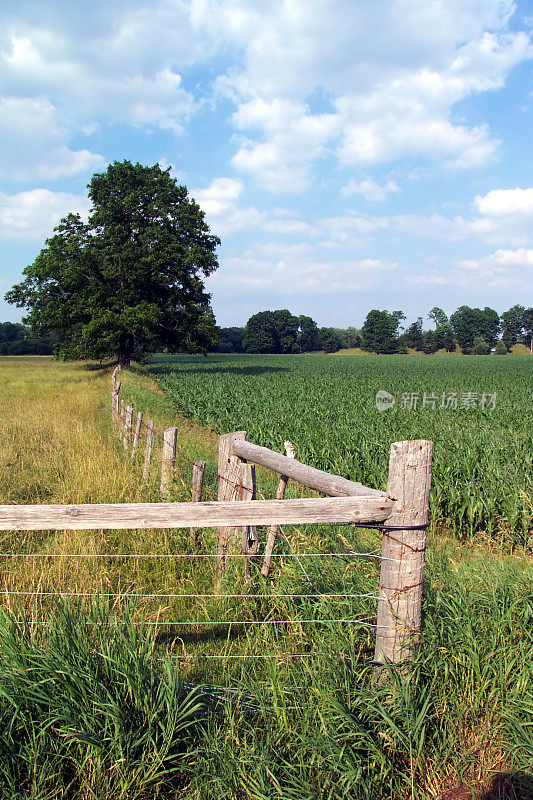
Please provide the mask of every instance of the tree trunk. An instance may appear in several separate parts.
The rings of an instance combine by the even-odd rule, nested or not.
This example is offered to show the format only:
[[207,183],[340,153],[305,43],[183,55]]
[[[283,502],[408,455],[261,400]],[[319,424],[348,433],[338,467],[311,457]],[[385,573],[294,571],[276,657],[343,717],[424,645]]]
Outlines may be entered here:
[[129,367],[133,353],[134,345],[134,336],[131,334],[121,334],[119,341],[118,362],[119,368],[125,368]]

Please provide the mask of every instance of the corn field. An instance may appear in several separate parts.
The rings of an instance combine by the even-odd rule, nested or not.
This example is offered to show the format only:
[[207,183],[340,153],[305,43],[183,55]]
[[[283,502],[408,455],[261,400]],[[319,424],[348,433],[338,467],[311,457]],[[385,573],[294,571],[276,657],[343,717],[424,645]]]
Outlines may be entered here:
[[[293,441],[301,461],[377,488],[385,488],[390,442],[418,437],[435,441],[431,507],[433,519],[460,537],[482,533],[526,545],[531,528],[533,459],[532,360],[529,356],[498,357],[300,356],[255,356],[159,357],[149,368],[178,410],[220,432],[245,429],[251,441],[282,451],[285,439]],[[395,403],[381,412],[376,406],[376,393],[387,392]]]

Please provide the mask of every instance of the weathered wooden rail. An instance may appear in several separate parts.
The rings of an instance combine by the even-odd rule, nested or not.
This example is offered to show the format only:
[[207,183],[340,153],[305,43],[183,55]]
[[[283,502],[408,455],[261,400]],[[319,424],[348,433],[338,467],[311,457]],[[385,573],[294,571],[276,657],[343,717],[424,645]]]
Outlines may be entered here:
[[41,530],[92,530],[164,528],[265,526],[275,524],[305,524],[337,522],[382,522],[389,516],[393,503],[385,494],[371,497],[312,498],[281,500],[258,500],[238,502],[229,501],[169,503],[58,505],[0,505],[0,530],[36,531]]

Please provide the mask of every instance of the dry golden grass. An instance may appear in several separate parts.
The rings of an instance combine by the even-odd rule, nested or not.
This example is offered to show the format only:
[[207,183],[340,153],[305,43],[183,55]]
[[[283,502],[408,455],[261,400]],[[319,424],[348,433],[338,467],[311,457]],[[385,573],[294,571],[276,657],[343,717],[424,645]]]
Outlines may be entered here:
[[[3,434],[0,441],[0,503],[12,504],[136,502],[157,500],[159,444],[155,447],[152,473],[148,486],[142,482],[140,465],[132,465],[112,428],[110,416],[110,370],[88,370],[85,365],[57,363],[48,358],[0,358],[0,422]],[[167,593],[177,592],[176,583],[190,581],[190,569],[186,564],[167,559],[37,558],[1,558],[0,563],[0,584],[5,604],[22,606],[34,616],[51,601],[31,595],[10,595],[5,591],[118,592]],[[137,531],[11,532],[0,534],[0,552],[50,554],[169,553],[182,551],[185,543],[183,531]],[[136,609],[143,619],[162,612],[161,602],[147,599],[136,603]],[[187,499],[188,491],[177,475],[173,496]],[[177,421],[160,417],[157,421],[164,426]],[[169,608],[167,619],[177,609]]]
[[53,362],[49,359],[20,357],[0,359],[0,418],[3,434],[0,444],[0,498],[3,503],[91,503],[141,499],[141,489],[136,476],[115,446],[108,420],[108,408],[106,403],[110,388],[109,373],[103,370],[88,371],[81,366]]

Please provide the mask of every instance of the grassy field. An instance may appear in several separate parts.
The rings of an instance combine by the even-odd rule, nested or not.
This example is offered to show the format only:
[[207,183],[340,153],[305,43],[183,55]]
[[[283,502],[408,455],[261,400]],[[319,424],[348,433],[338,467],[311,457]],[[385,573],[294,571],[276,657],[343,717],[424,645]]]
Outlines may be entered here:
[[[372,688],[372,629],[339,623],[302,624],[301,620],[374,615],[377,568],[370,560],[305,559],[304,553],[375,548],[378,537],[343,526],[311,526],[286,530],[293,549],[302,554],[306,578],[284,539],[272,576],[267,582],[254,572],[250,593],[271,594],[270,598],[135,598],[135,594],[211,594],[214,574],[208,559],[190,563],[174,558],[134,559],[129,555],[187,553],[187,532],[142,531],[27,534],[14,532],[1,535],[2,608],[0,614],[0,797],[39,800],[54,798],[154,798],[304,800],[436,798],[529,798],[532,792],[533,732],[531,563],[526,554],[480,539],[460,544],[439,532],[432,535],[428,556],[424,635],[419,653],[407,675],[392,675],[387,687]],[[157,470],[143,485],[140,462],[133,463],[110,428],[110,372],[28,358],[0,360],[0,412],[2,418],[0,503],[58,503],[156,500]],[[217,436],[180,415],[149,375],[123,373],[124,393],[161,426],[179,426],[180,456],[172,497],[187,499],[191,459],[205,457],[213,475]],[[284,626],[230,627],[216,624],[217,620],[289,619]],[[97,597],[68,597],[62,601],[8,592],[98,593]],[[225,592],[242,593],[242,579],[237,568],[226,577]],[[182,381],[202,381],[206,372],[195,373],[187,360]],[[213,532],[206,531],[198,552],[213,553]],[[178,620],[204,620],[196,626],[138,624]],[[250,377],[279,376],[278,361]],[[371,596],[336,600],[319,595],[332,592]],[[184,654],[226,656],[222,659],[176,660]],[[249,384],[245,395],[255,409],[257,384]],[[319,399],[336,384],[323,375]],[[303,449],[293,432],[280,425],[278,436],[291,435]],[[272,482],[260,475],[264,491],[272,490]],[[33,554],[31,558],[9,558],[12,552]],[[235,362],[227,360],[236,385]],[[274,596],[306,594],[308,598]]]
[[[168,398],[186,415],[222,432],[246,429],[250,440],[280,451],[286,438],[294,442],[300,460],[374,487],[385,488],[390,442],[423,437],[435,442],[431,503],[432,519],[460,537],[482,533],[499,540],[511,539],[518,545],[527,543],[530,530],[533,489],[533,415],[531,401],[533,358],[526,356],[508,358],[439,356],[428,357],[368,356],[359,358],[339,356],[211,356],[207,358],[179,357],[158,360],[150,367]],[[374,399],[380,389],[394,396],[395,406],[380,413]]]

